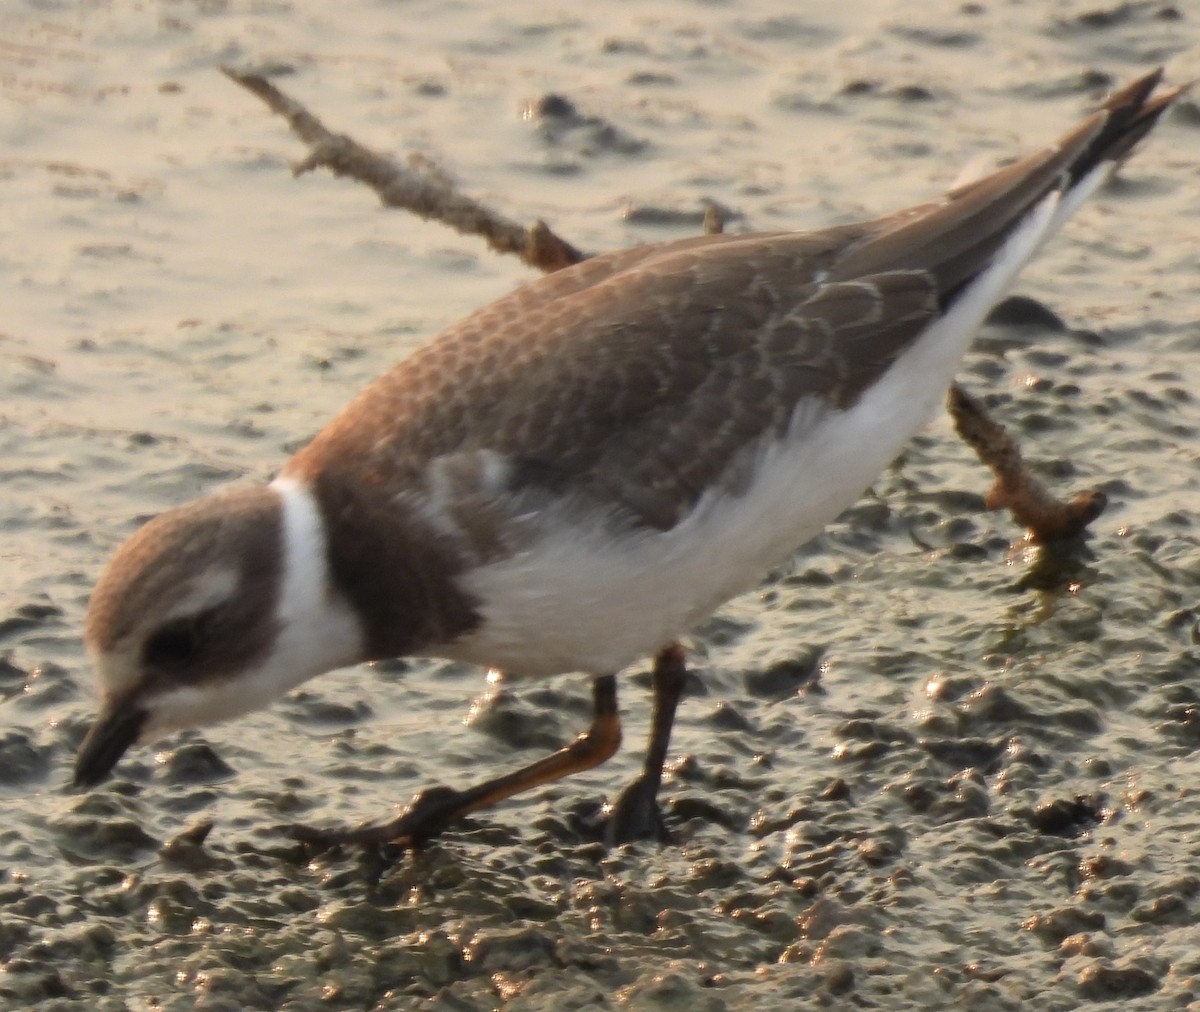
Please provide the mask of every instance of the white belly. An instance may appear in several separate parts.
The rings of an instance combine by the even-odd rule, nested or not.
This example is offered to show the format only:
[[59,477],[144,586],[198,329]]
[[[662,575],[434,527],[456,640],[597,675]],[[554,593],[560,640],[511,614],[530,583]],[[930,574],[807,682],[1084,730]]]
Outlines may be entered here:
[[751,482],[742,494],[703,496],[692,513],[668,532],[640,531],[615,540],[608,517],[596,516],[591,527],[548,511],[537,518],[545,533],[532,547],[508,559],[473,570],[464,576],[464,588],[481,602],[482,624],[470,635],[433,653],[517,674],[544,675],[572,671],[614,673],[687,633],[728,599],[756,585],[768,571],[813,536],[857,498],[898,453],[939,404],[980,321],[1043,239],[1048,226],[1059,224],[1057,192],[1046,198],[998,254],[995,261],[851,408],[837,411],[815,400],[800,403],[786,437],[761,446]]
[[787,438],[762,446],[752,478],[743,494],[704,496],[689,516],[667,532],[640,530],[615,539],[610,518],[597,515],[590,527],[547,512],[536,518],[546,532],[529,550],[466,574],[463,587],[482,604],[483,624],[469,636],[438,652],[442,656],[500,669],[512,675],[546,675],[577,670],[595,674],[617,672],[690,631],[728,599],[755,586],[771,568],[820,531],[856,498],[896,455],[938,402],[949,380],[930,388],[928,375],[919,384],[885,380],[848,411],[829,411],[813,400],[800,406]]

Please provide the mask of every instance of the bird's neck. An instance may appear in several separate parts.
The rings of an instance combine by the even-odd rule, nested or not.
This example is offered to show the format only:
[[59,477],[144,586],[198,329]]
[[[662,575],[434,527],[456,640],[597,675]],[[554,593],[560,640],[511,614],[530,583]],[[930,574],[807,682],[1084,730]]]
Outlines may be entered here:
[[[356,660],[374,660],[420,654],[423,647],[451,641],[479,622],[473,604],[459,588],[456,578],[463,565],[449,545],[408,504],[406,498],[373,485],[361,475],[323,470],[304,476],[286,472],[272,484],[284,495],[285,509],[301,518],[286,530],[289,557],[308,558],[296,571],[309,573],[311,595],[321,594],[352,613],[357,630]],[[320,602],[309,598],[308,607],[317,619],[325,615]]]

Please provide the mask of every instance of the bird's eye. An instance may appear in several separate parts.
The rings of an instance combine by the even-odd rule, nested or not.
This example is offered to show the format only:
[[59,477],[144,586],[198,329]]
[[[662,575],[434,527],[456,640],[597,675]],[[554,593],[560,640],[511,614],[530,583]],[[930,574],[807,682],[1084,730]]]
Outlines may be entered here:
[[149,637],[144,645],[142,658],[144,665],[152,667],[179,667],[192,660],[199,649],[203,623],[207,615],[203,614],[174,619],[164,624]]

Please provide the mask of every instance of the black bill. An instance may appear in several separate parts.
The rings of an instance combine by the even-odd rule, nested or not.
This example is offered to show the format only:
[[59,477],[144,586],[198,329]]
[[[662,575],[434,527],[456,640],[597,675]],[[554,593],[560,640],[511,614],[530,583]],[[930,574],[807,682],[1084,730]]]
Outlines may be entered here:
[[108,709],[101,714],[86,736],[77,755],[73,777],[73,786],[83,788],[94,786],[107,776],[124,753],[137,739],[148,715],[144,709],[125,705]]

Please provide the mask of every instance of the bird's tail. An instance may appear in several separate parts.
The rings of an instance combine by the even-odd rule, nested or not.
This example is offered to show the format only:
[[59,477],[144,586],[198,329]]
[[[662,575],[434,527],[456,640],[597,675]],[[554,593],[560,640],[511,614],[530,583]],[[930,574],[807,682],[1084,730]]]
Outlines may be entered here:
[[1101,184],[1156,123],[1161,115],[1190,85],[1157,91],[1163,72],[1161,67],[1113,93],[1101,107],[1050,146],[986,176],[949,191],[943,198],[884,221],[885,231],[840,261],[830,280],[868,275],[892,269],[899,263],[929,271],[937,278],[940,303],[947,308],[971,282],[989,267],[1018,231],[1023,233],[1024,260],[1031,256]]

